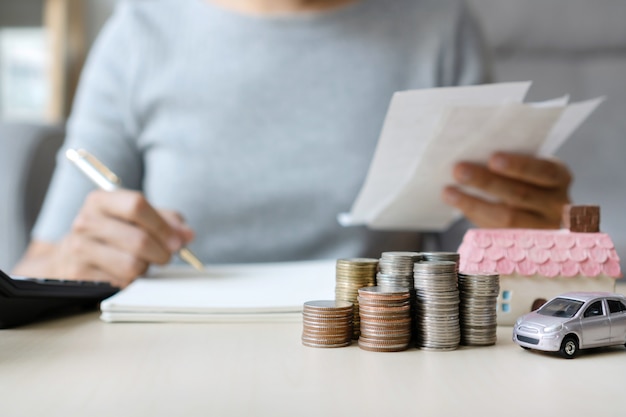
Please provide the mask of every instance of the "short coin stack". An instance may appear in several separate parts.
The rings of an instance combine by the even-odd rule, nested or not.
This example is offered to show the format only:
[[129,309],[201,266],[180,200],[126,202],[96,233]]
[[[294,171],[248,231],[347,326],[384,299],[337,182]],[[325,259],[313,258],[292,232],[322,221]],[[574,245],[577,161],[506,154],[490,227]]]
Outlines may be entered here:
[[413,267],[414,263],[422,259],[420,253],[415,252],[391,251],[382,253],[379,264],[379,271],[376,278],[376,285],[382,287],[392,287],[413,288]]
[[379,260],[374,258],[350,258],[346,259],[338,259],[336,263],[336,276],[335,299],[350,302],[354,305],[354,332],[353,336],[355,339],[359,337],[360,321],[359,315],[358,290],[363,287],[367,287],[376,285],[375,281]]
[[[408,251],[390,251],[382,253],[379,265],[379,271],[377,275],[377,286],[385,288],[388,287],[399,287],[409,289],[410,293],[411,317],[415,316],[415,294],[413,274],[413,267],[415,262],[418,262],[423,259],[421,253]],[[414,336],[416,332],[415,323],[412,323],[412,332]]]
[[416,296],[416,306],[415,317],[417,332],[415,339],[418,348],[429,350],[453,350],[457,348],[460,342],[459,301],[459,292],[457,288],[457,282],[456,263],[449,261],[422,261],[415,264],[414,269],[414,276]]
[[361,335],[358,342],[360,348],[370,351],[383,352],[393,352],[407,350],[411,339],[411,321],[410,294],[407,288],[375,287],[360,288],[358,298],[360,306],[361,322]]
[[499,274],[471,273],[459,273],[458,278],[458,284],[460,292],[460,309],[461,343],[465,345],[483,346],[496,344],[497,313],[496,311],[497,305],[497,298],[499,294]]
[[353,304],[345,301],[324,300],[305,302],[303,308],[303,326],[302,341],[303,345],[310,347],[327,348],[344,347],[350,345],[352,339],[353,329]]
[[460,259],[460,254],[457,252],[423,252],[421,253],[423,260],[428,261],[436,261],[434,262],[442,261],[446,261],[455,262],[457,265],[456,271],[458,272],[458,266]]

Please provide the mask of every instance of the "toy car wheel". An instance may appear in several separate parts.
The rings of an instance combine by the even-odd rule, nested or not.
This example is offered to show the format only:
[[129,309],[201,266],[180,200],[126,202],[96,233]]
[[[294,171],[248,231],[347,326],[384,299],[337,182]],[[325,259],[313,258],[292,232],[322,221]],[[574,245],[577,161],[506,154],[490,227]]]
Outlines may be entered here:
[[559,352],[562,357],[567,359],[571,359],[575,357],[578,353],[579,349],[579,345],[577,339],[572,336],[568,336],[564,338],[564,339],[561,345]]

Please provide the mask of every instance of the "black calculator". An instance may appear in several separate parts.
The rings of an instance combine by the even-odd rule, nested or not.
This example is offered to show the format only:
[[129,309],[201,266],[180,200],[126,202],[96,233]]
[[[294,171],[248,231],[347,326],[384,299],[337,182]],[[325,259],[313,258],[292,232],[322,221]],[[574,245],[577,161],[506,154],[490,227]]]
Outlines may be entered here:
[[0,270],[0,329],[14,327],[68,312],[77,311],[98,307],[100,302],[121,290],[106,282],[66,280],[45,278],[32,278],[11,276]]

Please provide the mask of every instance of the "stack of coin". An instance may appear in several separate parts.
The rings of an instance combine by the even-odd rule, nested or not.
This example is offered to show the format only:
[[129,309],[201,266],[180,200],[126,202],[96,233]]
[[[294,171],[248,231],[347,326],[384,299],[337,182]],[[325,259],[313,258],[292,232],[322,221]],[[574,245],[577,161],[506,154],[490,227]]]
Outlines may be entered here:
[[423,260],[428,261],[449,261],[457,263],[457,268],[456,270],[458,274],[458,266],[460,258],[460,254],[456,252],[423,252],[421,253]]
[[336,263],[336,276],[335,299],[350,302],[354,305],[354,332],[353,337],[356,339],[359,335],[359,328],[360,320],[359,315],[358,294],[358,290],[363,287],[374,286],[378,267],[379,260],[374,258],[351,258],[349,259],[338,259]]
[[349,302],[330,300],[320,300],[304,302],[303,311],[303,326],[302,341],[303,345],[310,347],[326,348],[343,347],[350,345],[352,339],[353,329],[352,318],[353,320],[353,304]]
[[411,339],[411,325],[410,292],[405,288],[382,287],[374,286],[360,289],[358,298],[360,303],[361,325],[361,335],[358,342],[360,348],[370,351],[385,352],[393,352],[407,350]]
[[394,287],[413,288],[413,265],[422,259],[420,253],[416,252],[393,251],[382,253],[379,264],[379,271],[376,277],[376,285],[383,287]]
[[496,344],[497,312],[497,298],[499,294],[499,274],[477,273],[459,273],[458,278],[458,284],[460,292],[460,309],[461,343],[465,345],[483,346]]
[[422,349],[431,350],[453,350],[457,348],[460,342],[459,303],[459,293],[457,285],[456,263],[449,261],[422,261],[415,264],[414,269],[414,276],[416,296],[416,306],[415,317],[417,333],[415,338],[417,346]]
[[[409,289],[410,293],[411,317],[413,318],[415,314],[415,294],[413,274],[413,267],[415,262],[418,262],[423,259],[421,253],[408,251],[390,251],[382,253],[379,265],[379,272],[377,275],[377,286],[384,287],[399,287]],[[412,325],[412,332],[414,336],[416,333],[415,322]]]

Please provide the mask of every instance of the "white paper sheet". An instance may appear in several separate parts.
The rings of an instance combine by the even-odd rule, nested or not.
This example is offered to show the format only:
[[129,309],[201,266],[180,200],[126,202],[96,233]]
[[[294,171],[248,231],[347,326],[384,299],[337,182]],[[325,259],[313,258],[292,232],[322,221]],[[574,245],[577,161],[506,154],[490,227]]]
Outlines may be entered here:
[[364,184],[349,213],[341,213],[337,218],[343,226],[364,225],[374,229],[394,229],[436,231],[446,228],[461,215],[441,200],[441,192],[446,185],[453,184],[452,170],[455,163],[462,160],[485,164],[492,152],[501,151],[546,155],[552,154],[597,106],[602,99],[567,105],[567,97],[540,103],[522,103],[531,82],[523,82],[464,87],[457,87],[397,92],[392,98],[374,157]]
[[560,118],[555,124],[546,140],[539,150],[538,155],[545,156],[553,155],[558,149],[568,138],[584,121],[606,98],[601,97],[585,101],[569,104],[564,110]]
[[125,289],[101,303],[101,319],[109,322],[126,321],[185,321],[189,322],[206,321],[214,322],[253,321],[291,321],[301,319],[302,307],[305,301],[321,299],[334,299],[335,271],[335,260],[228,265],[211,265],[203,272],[197,272],[186,267],[168,267],[154,271],[147,277],[138,279]]

